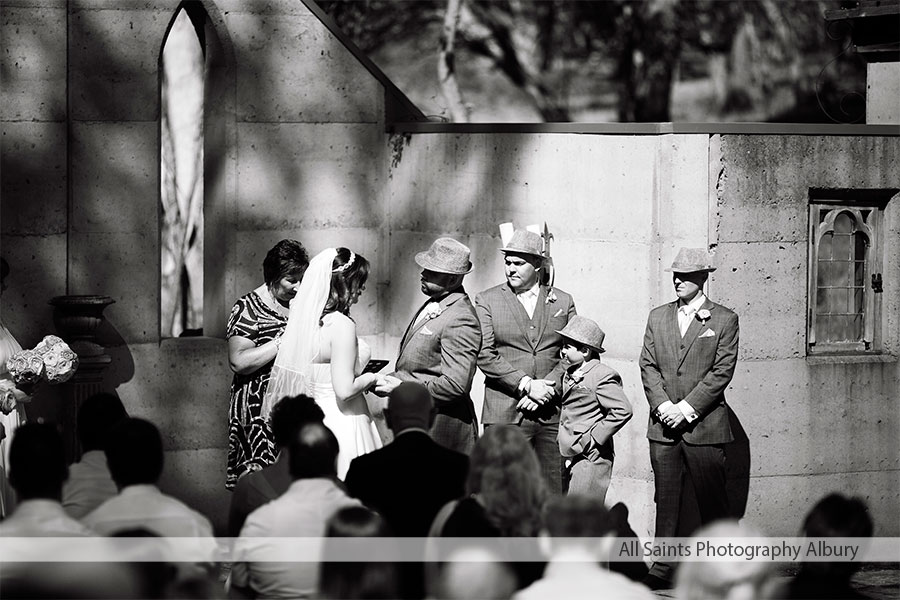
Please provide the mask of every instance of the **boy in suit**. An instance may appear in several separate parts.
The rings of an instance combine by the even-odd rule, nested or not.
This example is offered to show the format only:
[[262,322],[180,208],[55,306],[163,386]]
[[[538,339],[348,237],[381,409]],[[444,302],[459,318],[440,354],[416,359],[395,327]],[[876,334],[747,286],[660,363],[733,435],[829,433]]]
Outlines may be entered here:
[[560,453],[565,459],[569,493],[593,496],[603,503],[609,486],[614,456],[612,436],[629,421],[633,413],[631,405],[623,390],[621,377],[616,371],[600,362],[599,355],[604,352],[602,345],[606,334],[593,320],[576,315],[571,318],[565,328],[557,332],[563,337],[562,357],[567,366],[562,382],[561,412],[558,439]]

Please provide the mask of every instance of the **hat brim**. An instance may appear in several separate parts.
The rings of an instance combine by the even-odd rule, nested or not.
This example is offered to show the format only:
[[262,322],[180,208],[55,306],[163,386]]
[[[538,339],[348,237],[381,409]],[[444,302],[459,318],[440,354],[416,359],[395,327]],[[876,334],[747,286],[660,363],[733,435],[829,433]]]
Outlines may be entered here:
[[537,253],[521,249],[506,247],[498,249],[501,252],[507,254],[519,254],[537,257],[542,259],[547,258],[541,253]]
[[604,348],[596,346],[589,342],[574,337],[559,330],[555,330],[556,333],[560,334],[563,338],[577,342],[577,343],[585,345],[595,350],[599,353],[604,353],[606,352]]
[[667,272],[682,273],[707,272],[711,272],[715,271],[717,267],[712,266],[702,267],[687,265],[683,265],[679,266],[673,265],[672,267],[668,267],[663,270]]
[[467,269],[463,270],[455,270],[449,269],[445,266],[435,263],[429,259],[427,252],[423,251],[416,254],[414,260],[419,266],[430,271],[447,274],[458,275],[468,274],[473,268],[473,264],[469,260]]

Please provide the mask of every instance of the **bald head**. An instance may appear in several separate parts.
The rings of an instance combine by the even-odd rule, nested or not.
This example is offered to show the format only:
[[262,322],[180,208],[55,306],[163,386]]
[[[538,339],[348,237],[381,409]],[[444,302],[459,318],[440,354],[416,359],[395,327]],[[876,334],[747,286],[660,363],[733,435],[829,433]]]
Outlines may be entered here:
[[395,435],[406,429],[415,428],[429,430],[433,417],[433,402],[430,394],[426,387],[421,384],[413,382],[403,382],[390,393],[387,407],[384,412],[387,423]]
[[338,441],[330,429],[320,422],[311,422],[301,426],[296,435],[289,445],[289,467],[291,475],[294,480],[300,479],[326,477],[332,477],[336,475],[336,461],[339,450]]

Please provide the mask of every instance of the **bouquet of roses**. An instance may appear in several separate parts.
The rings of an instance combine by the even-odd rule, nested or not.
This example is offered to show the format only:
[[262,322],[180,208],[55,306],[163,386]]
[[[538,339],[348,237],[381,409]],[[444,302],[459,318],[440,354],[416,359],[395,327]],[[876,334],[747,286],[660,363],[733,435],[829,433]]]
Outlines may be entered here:
[[14,382],[18,385],[34,384],[41,380],[54,384],[62,383],[69,380],[74,374],[78,367],[78,357],[62,339],[56,336],[48,335],[32,350],[22,350],[12,355],[7,361],[6,366]]

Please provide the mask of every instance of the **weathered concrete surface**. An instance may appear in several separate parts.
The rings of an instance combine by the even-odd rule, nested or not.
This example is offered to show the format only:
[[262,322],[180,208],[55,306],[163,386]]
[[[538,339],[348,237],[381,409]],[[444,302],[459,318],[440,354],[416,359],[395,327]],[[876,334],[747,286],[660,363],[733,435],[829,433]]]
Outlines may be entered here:
[[0,55],[0,67],[3,73],[3,84],[0,88],[0,121],[59,121],[65,119],[66,103],[66,11],[64,2],[40,3],[37,7],[29,2],[4,2],[0,9],[0,37],[3,41],[3,51]]
[[895,61],[891,62],[867,62],[866,113],[866,123],[871,124],[900,124],[900,82],[900,62]]

